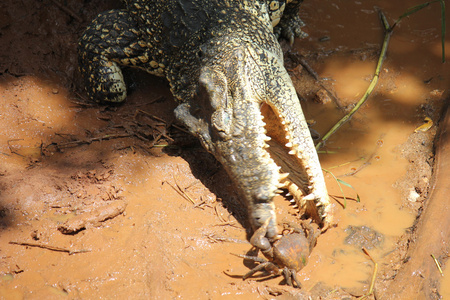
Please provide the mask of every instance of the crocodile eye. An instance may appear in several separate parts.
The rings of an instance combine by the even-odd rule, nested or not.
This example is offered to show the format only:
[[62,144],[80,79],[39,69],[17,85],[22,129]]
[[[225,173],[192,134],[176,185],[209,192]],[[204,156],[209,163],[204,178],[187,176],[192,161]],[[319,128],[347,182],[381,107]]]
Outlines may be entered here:
[[277,1],[272,1],[270,2],[270,6],[269,6],[271,11],[274,11],[279,9],[279,2]]

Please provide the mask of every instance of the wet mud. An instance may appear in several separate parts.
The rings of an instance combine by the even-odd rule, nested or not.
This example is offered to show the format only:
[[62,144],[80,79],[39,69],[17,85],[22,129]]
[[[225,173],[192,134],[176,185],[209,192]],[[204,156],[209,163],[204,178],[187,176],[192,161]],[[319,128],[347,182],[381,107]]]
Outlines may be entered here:
[[[365,105],[321,148],[320,157],[335,210],[336,226],[320,236],[306,266],[297,274],[303,289],[288,288],[281,277],[258,276],[242,281],[242,276],[254,266],[231,254],[245,254],[252,248],[247,241],[249,227],[245,209],[223,169],[175,120],[172,112],[176,105],[164,80],[139,71],[125,70],[131,92],[125,104],[111,107],[92,104],[86,100],[77,69],[76,42],[85,27],[100,11],[120,7],[120,1],[61,1],[62,7],[53,1],[7,1],[0,2],[0,95],[3,106],[0,113],[0,299],[86,299],[109,298],[158,299],[176,298],[189,299],[304,299],[350,299],[365,295],[375,277],[375,291],[368,299],[385,299],[401,291],[395,285],[412,277],[416,267],[438,274],[433,281],[423,280],[424,290],[434,297],[450,299],[448,257],[448,231],[442,230],[446,214],[429,212],[433,202],[448,203],[445,192],[449,185],[443,153],[435,162],[435,153],[444,152],[447,139],[434,143],[441,121],[442,110],[449,97],[450,75],[448,63],[441,64],[439,5],[432,5],[402,21],[393,33],[377,87]],[[384,11],[390,24],[407,9],[421,1],[328,1],[308,0],[300,13],[309,37],[295,43],[292,49],[284,43],[286,63],[313,131],[321,136],[358,101],[372,78],[384,34],[374,5]],[[283,196],[275,198],[279,225],[299,223],[299,215]],[[415,130],[424,123],[427,116],[433,124],[425,131]],[[450,59],[450,41],[446,38],[446,60]],[[431,255],[435,256],[445,275],[441,276]],[[433,248],[416,251],[430,240]],[[334,176],[351,186],[337,184]],[[374,261],[379,268],[374,277]]]

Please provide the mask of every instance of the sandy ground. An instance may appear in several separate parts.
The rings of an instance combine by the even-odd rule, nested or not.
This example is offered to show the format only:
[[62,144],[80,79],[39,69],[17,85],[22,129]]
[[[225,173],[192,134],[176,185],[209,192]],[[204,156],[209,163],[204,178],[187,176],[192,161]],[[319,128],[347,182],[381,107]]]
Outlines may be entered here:
[[[373,273],[373,262],[360,249],[364,246],[378,265],[374,292],[388,298],[389,284],[409,257],[408,246],[418,238],[415,229],[424,202],[433,190],[434,140],[450,83],[448,64],[440,64],[439,6],[431,6],[416,16],[406,19],[395,31],[377,90],[361,111],[329,141],[320,156],[323,167],[354,187],[343,187],[346,200],[330,174],[326,173],[327,184],[335,205],[338,225],[321,236],[307,266],[299,274],[303,289],[287,288],[281,278],[260,277],[245,281],[240,278],[253,266],[230,253],[245,254],[251,247],[247,240],[249,229],[246,212],[223,168],[175,122],[172,111],[176,107],[165,81],[139,71],[125,71],[132,93],[124,105],[112,107],[93,105],[86,100],[77,69],[76,45],[78,38],[89,21],[103,10],[120,7],[119,1],[64,1],[63,9],[51,1],[7,1],[0,3],[0,91],[3,107],[0,116],[0,299],[97,299],[101,298],[156,299],[178,298],[291,299],[310,296],[314,299],[341,299],[361,296],[368,292]],[[307,23],[308,40],[296,41],[293,50],[286,46],[286,64],[299,94],[308,119],[315,121],[314,129],[322,135],[359,99],[371,79],[382,39],[382,31],[372,3],[307,1],[301,15]],[[296,211],[281,195],[276,200],[279,223],[299,222]],[[411,2],[372,1],[382,8],[391,22],[411,6]],[[434,297],[450,297],[448,281],[432,287]],[[436,255],[445,270],[449,246],[444,244]],[[435,123],[428,131],[413,132],[423,123],[426,116]],[[307,62],[322,80],[317,80],[300,62]],[[434,227],[438,229],[443,220],[436,219]],[[434,190],[449,185],[444,180]],[[357,192],[362,202],[355,202]]]

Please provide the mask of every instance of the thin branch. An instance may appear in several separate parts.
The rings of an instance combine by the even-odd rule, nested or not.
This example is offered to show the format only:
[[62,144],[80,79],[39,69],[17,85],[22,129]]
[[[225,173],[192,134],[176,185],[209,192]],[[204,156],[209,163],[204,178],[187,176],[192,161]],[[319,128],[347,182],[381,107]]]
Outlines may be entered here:
[[384,40],[381,51],[375,71],[374,76],[370,84],[362,98],[358,102],[353,109],[332,127],[322,138],[320,142],[316,146],[316,150],[320,149],[329,138],[333,134],[344,124],[350,120],[351,118],[366,101],[373,91],[378,81],[382,65],[385,58],[388,46],[389,41],[392,33],[392,28],[389,24],[384,14],[380,10],[379,13],[385,32]]
[[22,242],[10,241],[9,244],[21,245],[22,246],[36,247],[53,251],[61,252],[65,252],[69,254],[70,255],[74,254],[81,253],[91,252],[91,250],[82,249],[80,250],[72,250],[64,248],[54,246],[43,244],[38,243]]
[[73,11],[67,7],[63,5],[57,1],[55,0],[51,0],[51,2],[52,2],[57,6],[63,11],[75,19],[80,23],[84,22],[82,21],[84,20],[80,17]]
[[363,296],[359,299],[362,300],[368,298],[369,296],[373,294],[374,286],[377,273],[378,269],[378,263],[372,258],[367,249],[363,247],[362,250],[370,259],[373,262],[374,266],[374,270],[372,276],[371,285],[370,283],[369,291]]

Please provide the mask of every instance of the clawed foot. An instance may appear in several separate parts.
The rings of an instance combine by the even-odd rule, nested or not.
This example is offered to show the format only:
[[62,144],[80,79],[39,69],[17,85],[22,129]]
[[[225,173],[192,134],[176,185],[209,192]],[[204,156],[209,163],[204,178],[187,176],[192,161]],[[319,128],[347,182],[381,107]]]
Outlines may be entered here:
[[263,253],[266,259],[255,256],[237,255],[240,257],[252,260],[260,264],[243,276],[244,280],[252,276],[257,272],[262,271],[266,271],[274,275],[283,275],[287,285],[301,287],[301,285],[297,277],[297,273],[307,264],[309,255],[315,243],[318,234],[309,221],[304,225],[307,232],[307,237],[302,230],[294,230],[290,233],[273,242],[269,241],[266,236],[267,228],[271,218],[269,218],[261,227],[256,230],[250,240],[251,244]]

